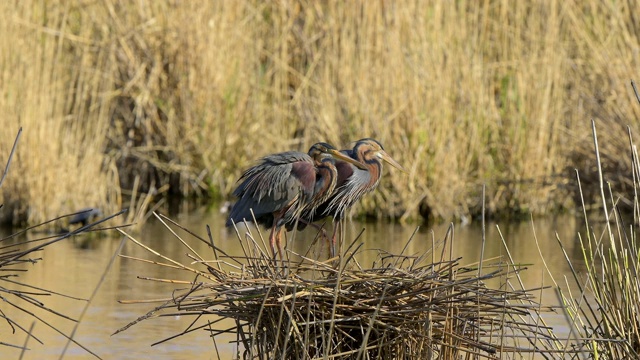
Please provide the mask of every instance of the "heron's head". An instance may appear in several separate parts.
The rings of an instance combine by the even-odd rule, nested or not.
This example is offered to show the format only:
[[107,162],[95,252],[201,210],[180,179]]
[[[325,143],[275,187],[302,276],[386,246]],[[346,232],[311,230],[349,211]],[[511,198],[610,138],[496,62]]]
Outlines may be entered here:
[[388,163],[394,167],[404,172],[407,172],[402,166],[389,155],[386,152],[380,142],[372,138],[365,138],[357,141],[354,147],[354,153],[361,154],[362,160],[366,162],[373,161],[378,161],[382,160]]
[[337,151],[334,146],[328,143],[323,142],[319,142],[312,145],[308,152],[308,155],[314,159],[321,158],[331,157],[331,155],[330,151]]
[[342,153],[338,150],[332,145],[324,142],[320,142],[313,145],[309,150],[308,155],[317,162],[319,163],[325,160],[329,160],[333,162],[335,160],[339,160],[344,161],[350,163],[359,168],[363,170],[367,169],[365,166],[356,160]]

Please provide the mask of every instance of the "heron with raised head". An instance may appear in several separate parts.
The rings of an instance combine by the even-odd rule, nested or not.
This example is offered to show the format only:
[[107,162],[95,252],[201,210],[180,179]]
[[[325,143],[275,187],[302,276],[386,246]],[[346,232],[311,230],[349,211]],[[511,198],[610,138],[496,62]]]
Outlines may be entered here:
[[[372,191],[378,186],[383,171],[383,161],[402,171],[406,172],[402,166],[386,153],[381,143],[373,138],[365,138],[357,141],[352,149],[340,150],[344,155],[364,165],[366,169],[354,166],[352,162],[345,162],[341,159],[336,159],[337,177],[337,183],[334,191],[326,200],[314,207],[305,209],[298,222],[297,228],[300,230],[316,221],[332,216],[334,220],[334,228],[332,237],[330,241],[330,257],[336,256],[336,235],[340,224],[345,215],[347,210],[368,193]],[[286,227],[290,229],[295,226],[293,222],[288,222]]]
[[312,146],[307,154],[301,152],[291,151],[273,154],[264,157],[254,166],[245,171],[240,179],[240,183],[233,194],[238,200],[231,210],[227,221],[226,226],[243,221],[251,222],[255,221],[271,230],[269,240],[272,253],[275,257],[277,248],[277,252],[282,260],[280,238],[283,224],[296,223],[302,213],[325,202],[334,191],[338,178],[338,172],[335,165],[336,160],[349,164],[362,171],[366,171],[366,166],[349,156],[340,152],[331,145],[326,143],[317,143]]

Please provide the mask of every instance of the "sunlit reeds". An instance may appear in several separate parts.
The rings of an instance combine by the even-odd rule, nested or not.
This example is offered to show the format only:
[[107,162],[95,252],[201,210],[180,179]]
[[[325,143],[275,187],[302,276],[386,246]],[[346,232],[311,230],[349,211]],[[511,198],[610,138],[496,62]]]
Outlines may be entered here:
[[[0,327],[3,335],[0,341],[0,345],[22,349],[21,358],[30,347],[29,342],[34,341],[43,344],[34,328],[36,324],[41,324],[57,332],[68,340],[68,346],[71,342],[96,358],[100,357],[74,339],[74,332],[68,334],[60,329],[60,325],[53,321],[47,320],[43,313],[53,314],[55,318],[70,323],[78,325],[81,319],[68,316],[67,309],[56,309],[46,305],[52,297],[65,297],[76,301],[78,305],[85,304],[85,311],[91,300],[82,299],[51,290],[36,284],[27,283],[22,280],[21,275],[30,269],[24,265],[34,266],[43,260],[42,250],[60,241],[66,240],[85,232],[97,230],[96,226],[126,212],[122,211],[117,214],[100,219],[94,219],[73,230],[60,233],[47,231],[49,223],[59,223],[66,218],[79,214],[79,213],[60,216],[39,224],[25,228],[0,239],[0,300]],[[2,188],[12,162],[16,158],[18,145],[21,135],[21,128],[13,144],[12,149],[7,157],[7,162],[0,180],[0,188]],[[28,236],[36,233],[41,230],[45,235],[39,236]],[[0,203],[0,208],[4,208],[4,204]]]
[[[640,266],[640,256],[637,233],[640,222],[640,202],[637,192],[640,176],[640,165],[637,148],[630,130],[628,136],[628,156],[633,183],[627,196],[633,202],[633,218],[619,211],[621,199],[614,196],[605,181],[609,176],[601,159],[598,137],[594,122],[593,133],[600,193],[603,205],[601,213],[594,218],[584,209],[584,231],[580,233],[580,241],[586,273],[577,272],[561,240],[557,239],[573,272],[562,280],[566,285],[560,293],[563,302],[573,330],[583,340],[579,345],[598,359],[640,359],[640,280],[638,270]],[[578,290],[571,292],[570,284]],[[580,184],[580,175],[576,179]],[[586,209],[584,202],[581,206]]]
[[[355,211],[379,217],[426,217],[450,219],[480,214],[481,197],[477,189],[487,183],[487,213],[513,216],[559,210],[571,205],[573,187],[566,180],[566,169],[584,157],[583,139],[587,136],[590,117],[611,122],[611,139],[620,139],[621,124],[640,115],[624,94],[627,81],[637,75],[639,32],[632,1],[575,1],[523,2],[486,1],[312,2],[302,0],[182,2],[145,0],[136,2],[26,1],[0,4],[2,39],[0,43],[0,123],[6,131],[0,133],[0,146],[7,146],[19,124],[25,128],[23,153],[1,194],[9,210],[2,215],[10,221],[38,221],[89,206],[102,207],[106,213],[125,206],[123,197],[135,193],[142,207],[161,194],[227,196],[242,170],[260,155],[283,150],[304,150],[320,139],[344,148],[359,137],[374,136],[384,144],[388,152],[409,168],[409,176],[386,172],[379,191],[364,200]],[[619,157],[620,147],[606,145],[601,152],[612,158]]]
[[[449,232],[442,242],[419,254],[390,254],[382,251],[370,267],[358,262],[359,239],[355,239],[338,260],[320,261],[289,251],[290,259],[282,263],[267,255],[264,239],[250,230],[238,236],[244,254],[235,256],[227,254],[210,239],[203,239],[164,216],[157,216],[184,246],[191,261],[186,265],[162,255],[128,235],[129,239],[161,259],[128,258],[193,273],[195,280],[177,282],[170,279],[145,278],[152,281],[171,282],[182,287],[171,296],[160,300],[160,305],[118,331],[124,331],[139,321],[158,316],[194,316],[194,324],[170,339],[198,330],[209,331],[213,339],[222,333],[236,336],[237,351],[251,358],[323,358],[335,356],[342,358],[454,358],[467,355],[479,358],[520,358],[532,353],[551,358],[640,359],[640,284],[638,278],[640,259],[636,233],[640,217],[640,201],[636,193],[640,177],[640,163],[632,132],[628,132],[629,158],[632,164],[633,193],[626,196],[633,199],[633,215],[630,219],[618,210],[619,202],[607,184],[608,174],[604,171],[595,121],[592,121],[593,140],[602,206],[594,221],[583,200],[582,207],[586,231],[579,236],[584,262],[580,267],[574,265],[561,239],[557,239],[572,271],[561,280],[557,274],[551,274],[567,318],[569,333],[568,338],[558,338],[544,320],[546,313],[557,309],[538,300],[536,295],[543,289],[526,289],[519,275],[526,268],[514,263],[504,240],[506,257],[497,259],[485,259],[481,251],[479,263],[461,266],[461,259],[445,258],[446,250],[453,248],[453,231]],[[196,253],[171,225],[187,232],[189,237],[210,244],[212,251],[209,255]]]

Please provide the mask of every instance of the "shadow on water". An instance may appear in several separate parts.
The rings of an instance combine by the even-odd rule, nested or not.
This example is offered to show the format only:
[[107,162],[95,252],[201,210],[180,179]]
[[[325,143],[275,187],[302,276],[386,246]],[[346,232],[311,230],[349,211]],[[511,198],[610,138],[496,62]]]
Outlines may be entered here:
[[[76,334],[76,340],[104,358],[133,359],[141,358],[170,359],[217,358],[212,341],[204,331],[197,331],[152,347],[152,344],[179,333],[189,326],[194,319],[181,316],[169,316],[145,320],[114,336],[115,331],[170,298],[175,289],[187,289],[187,285],[144,280],[142,277],[191,281],[193,276],[185,272],[125,258],[118,258],[81,323]],[[121,236],[110,237],[90,236],[84,234],[45,248],[41,254],[43,260],[35,265],[23,264],[28,271],[20,274],[20,281],[81,298],[89,298],[114,252],[120,244]],[[348,222],[345,231],[346,239],[354,239],[362,232],[358,239],[365,249],[357,260],[367,267],[381,250],[399,254],[406,246],[405,254],[419,254],[444,240],[449,224],[420,227],[379,222],[373,223]],[[530,264],[521,277],[526,287],[553,286],[552,281],[542,265],[531,222],[518,223],[487,224],[484,259],[506,255],[501,233],[515,263]],[[581,270],[582,256],[576,234],[583,229],[578,220],[569,215],[553,219],[537,219],[533,224],[542,255],[551,272],[557,280],[569,274],[569,268],[557,243],[556,233],[570,253],[571,261]],[[206,225],[210,226],[215,244],[233,255],[242,253],[235,232],[224,227],[224,216],[216,212],[197,210],[188,215],[178,215],[174,220],[206,239]],[[188,251],[157,219],[152,219],[144,228],[131,235],[158,252],[184,264],[192,264],[192,259],[187,256]],[[480,257],[482,242],[482,229],[479,223],[466,226],[454,226],[453,257],[461,257],[461,265],[476,263]],[[45,345],[30,341],[26,359],[52,358],[60,353],[66,342],[65,338],[37,322],[34,331]],[[309,229],[288,237],[288,248],[303,254],[310,248],[312,257],[326,257],[326,245],[319,241],[314,244],[315,230]],[[78,317],[86,303],[55,296],[44,299],[48,306],[74,318]],[[128,240],[121,254],[167,263]],[[226,335],[216,339],[221,359],[235,356],[234,336]],[[201,257],[214,259],[208,245],[177,231]],[[37,313],[68,334],[73,329],[74,323],[45,313]],[[559,314],[545,320],[556,328],[559,338],[567,335],[565,319]],[[88,354],[72,344],[65,357],[70,359],[91,358]],[[0,358],[18,358],[19,350],[0,346]],[[557,299],[552,289],[542,292],[542,301],[546,304],[557,304]],[[122,304],[117,301],[133,299],[150,301],[137,304]],[[11,309],[1,308],[9,316],[27,317]],[[23,343],[25,336],[18,333],[12,343]],[[8,329],[4,325],[2,332],[4,339]],[[441,245],[434,257],[439,258]]]

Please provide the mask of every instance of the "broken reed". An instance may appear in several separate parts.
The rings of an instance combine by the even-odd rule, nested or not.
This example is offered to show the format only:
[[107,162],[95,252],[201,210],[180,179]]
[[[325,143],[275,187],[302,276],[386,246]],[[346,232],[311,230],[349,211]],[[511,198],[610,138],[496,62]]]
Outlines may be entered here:
[[[23,161],[16,162],[17,175],[8,180],[3,195],[9,221],[24,220],[35,223],[85,207],[100,207],[106,214],[127,206],[123,194],[148,192],[194,195],[207,193],[215,197],[227,197],[243,169],[262,154],[285,150],[303,150],[320,139],[342,147],[359,138],[372,135],[382,141],[389,153],[410,169],[410,176],[387,171],[379,189],[354,210],[378,217],[419,217],[418,213],[447,220],[479,213],[481,200],[477,190],[486,182],[489,212],[545,213],[571,204],[560,173],[572,160],[587,129],[582,124],[589,118],[610,119],[612,129],[639,112],[620,93],[624,82],[636,76],[638,30],[633,1],[592,0],[576,2],[434,1],[212,1],[205,3],[185,1],[26,1],[0,3],[0,33],[5,34],[0,40],[0,111],[0,146],[8,146],[19,124],[25,128]],[[619,157],[614,146],[609,156]]]
[[[478,358],[520,358],[523,354],[534,353],[553,357],[558,354],[576,355],[573,349],[561,349],[567,339],[558,339],[543,319],[543,314],[554,310],[535,301],[542,289],[523,289],[518,274],[525,269],[511,262],[481,259],[486,272],[479,275],[478,265],[460,266],[460,259],[437,259],[435,253],[453,245],[453,235],[450,231],[441,248],[432,248],[421,254],[397,255],[381,252],[371,266],[362,266],[357,259],[361,246],[357,238],[338,260],[319,261],[288,251],[291,258],[282,262],[272,259],[263,249],[267,248],[262,237],[255,237],[250,230],[245,237],[237,236],[244,254],[232,257],[214,245],[211,238],[203,239],[162,215],[155,215],[184,246],[193,262],[188,265],[162,255],[128,235],[129,239],[162,259],[158,261],[124,256],[127,258],[194,273],[197,277],[191,282],[181,282],[190,287],[176,292],[160,305],[116,332],[123,331],[140,321],[157,316],[194,316],[194,324],[170,339],[204,328],[215,340],[217,335],[230,334],[236,338],[237,352],[250,359],[294,358],[299,359],[332,358],[356,359],[375,358],[401,359],[406,358],[447,359],[471,356]],[[208,259],[194,252],[185,240],[169,227],[169,222],[210,245],[213,250]],[[485,282],[500,283],[498,288],[490,288]],[[171,282],[175,280],[145,278],[152,281]],[[196,324],[197,319],[205,325]]]

